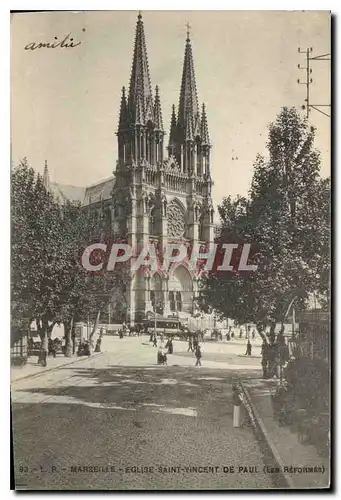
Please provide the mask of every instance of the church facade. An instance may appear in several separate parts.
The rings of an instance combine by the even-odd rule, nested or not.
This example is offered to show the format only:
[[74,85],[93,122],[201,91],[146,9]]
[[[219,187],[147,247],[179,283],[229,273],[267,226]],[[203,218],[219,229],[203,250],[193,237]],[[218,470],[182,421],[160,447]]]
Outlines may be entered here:
[[[91,209],[101,211],[113,238],[124,238],[134,249],[151,242],[163,250],[167,244],[180,243],[189,246],[212,243],[214,239],[214,211],[211,194],[212,184],[210,157],[211,147],[205,105],[199,106],[191,41],[187,32],[178,107],[173,104],[169,136],[166,146],[159,87],[152,88],[147,53],[143,20],[140,13],[137,20],[129,89],[122,88],[117,134],[118,154],[116,169],[109,179],[83,189],[60,185],[49,181],[47,166],[44,175],[45,181],[57,196],[80,201]],[[165,317],[175,315],[185,320],[195,313],[195,298],[198,292],[198,278],[185,262],[173,265],[167,272],[162,270],[131,273],[124,300],[126,307],[126,319],[132,324],[156,312]]]

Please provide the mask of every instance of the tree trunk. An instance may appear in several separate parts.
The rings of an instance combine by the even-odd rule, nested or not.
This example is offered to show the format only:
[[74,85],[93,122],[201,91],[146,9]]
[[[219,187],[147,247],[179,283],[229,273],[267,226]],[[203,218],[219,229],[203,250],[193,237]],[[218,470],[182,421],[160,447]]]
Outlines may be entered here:
[[72,339],[72,354],[74,355],[76,351],[76,337],[75,326],[75,322],[73,321],[71,337]]
[[276,333],[275,335],[276,322],[272,321],[270,325],[270,327],[269,338],[273,340],[275,339]]
[[89,345],[90,355],[91,353],[92,355],[94,346],[93,345],[93,338],[97,328],[99,322],[100,314],[101,311],[99,309],[98,311],[95,322],[92,329],[91,333],[89,337]]
[[44,347],[45,339],[48,335],[49,325],[48,326],[48,321],[44,316],[41,320],[39,319],[36,320],[37,324],[38,333],[40,337],[41,341],[41,346],[39,355],[38,359],[38,363],[39,363],[43,362],[41,361],[46,358]]
[[64,327],[65,333],[64,331],[65,337],[65,353],[64,353],[66,357],[71,357],[72,355],[72,333],[73,329],[74,317],[72,317],[70,322],[64,322]]
[[268,340],[264,330],[264,326],[262,325],[257,325],[257,330],[262,340],[266,343],[268,343]]

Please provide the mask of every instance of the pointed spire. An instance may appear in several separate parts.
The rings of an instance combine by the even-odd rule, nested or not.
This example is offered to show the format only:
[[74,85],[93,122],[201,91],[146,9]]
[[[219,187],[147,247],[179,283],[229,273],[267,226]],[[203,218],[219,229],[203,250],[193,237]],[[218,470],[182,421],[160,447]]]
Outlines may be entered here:
[[155,96],[154,113],[154,117],[155,129],[158,130],[163,131],[163,124],[160,99],[159,91],[159,87],[157,86],[156,85],[155,92]]
[[192,119],[197,116],[199,110],[196,86],[195,75],[191,42],[189,36],[189,31],[188,29],[187,34],[184,60],[179,104],[178,122],[183,131],[187,130],[187,121]]
[[46,190],[50,189],[49,188],[49,179],[48,164],[46,159],[45,161],[44,171],[43,178],[43,183]]
[[128,117],[127,102],[125,92],[125,87],[122,87],[122,92],[120,109],[119,122],[119,129],[125,129],[128,125]]
[[132,68],[130,82],[128,103],[129,111],[130,112],[132,121],[135,121],[137,96],[140,95],[142,107],[141,111],[143,114],[142,118],[145,119],[145,114],[152,105],[152,96],[150,79],[144,29],[141,12],[139,13],[136,28]]
[[210,142],[208,128],[206,112],[205,105],[204,103],[202,106],[202,110],[201,129],[201,134],[202,144],[206,145],[210,145]]
[[198,135],[200,138],[201,134],[201,130],[200,117],[200,113],[198,112],[194,118],[193,135],[195,139]]
[[170,147],[175,144],[176,144],[177,140],[177,130],[178,132],[177,124],[176,113],[175,109],[175,105],[173,103],[172,107],[171,122],[170,128],[169,143],[169,147]]
[[139,125],[143,124],[144,121],[143,116],[143,103],[140,95],[139,93],[136,97],[136,105],[135,120],[135,124],[139,124]]
[[193,117],[189,116],[186,122],[185,140],[189,141],[193,141],[193,133],[192,122],[192,118]]

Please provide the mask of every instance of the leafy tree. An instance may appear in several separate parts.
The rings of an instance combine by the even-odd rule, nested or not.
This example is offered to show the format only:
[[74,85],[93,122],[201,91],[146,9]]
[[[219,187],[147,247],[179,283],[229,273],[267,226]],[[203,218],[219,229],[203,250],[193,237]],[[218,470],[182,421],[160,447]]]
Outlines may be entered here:
[[238,197],[235,201],[227,197],[220,206],[221,229],[218,243],[251,243],[253,249],[250,261],[258,266],[257,272],[244,273],[237,270],[224,274],[214,271],[203,281],[203,292],[201,301],[219,311],[223,316],[237,319],[240,323],[255,322],[262,336],[266,325],[270,325],[273,332],[276,322],[283,322],[288,311],[294,301],[303,309],[310,293],[317,290],[324,294],[329,288],[329,250],[330,226],[329,181],[319,177],[320,159],[318,152],[313,148],[315,130],[309,127],[294,109],[283,108],[276,121],[269,126],[268,158],[257,156],[254,166],[254,173],[248,199]]
[[12,207],[12,267],[11,280],[12,302],[12,317],[26,332],[33,319],[36,319],[38,330],[42,338],[53,329],[53,325],[48,324],[53,318],[52,305],[58,293],[56,282],[61,263],[58,253],[59,247],[58,235],[59,223],[59,207],[49,192],[45,190],[41,176],[36,176],[33,169],[29,167],[26,158],[12,171],[11,195]]
[[81,264],[81,253],[91,242],[105,241],[105,233],[99,216],[79,205],[67,202],[62,204],[55,200],[50,192],[45,189],[41,176],[36,174],[24,158],[12,172],[12,270],[11,279],[12,301],[12,331],[26,332],[35,318],[39,334],[42,339],[51,334],[54,324],[64,324],[66,343],[66,355],[70,356],[75,321],[88,316],[95,318],[91,338],[95,333],[101,311],[110,301],[114,303],[125,294],[125,285],[128,271],[126,267],[117,267],[110,273],[104,271],[95,275],[85,270]]

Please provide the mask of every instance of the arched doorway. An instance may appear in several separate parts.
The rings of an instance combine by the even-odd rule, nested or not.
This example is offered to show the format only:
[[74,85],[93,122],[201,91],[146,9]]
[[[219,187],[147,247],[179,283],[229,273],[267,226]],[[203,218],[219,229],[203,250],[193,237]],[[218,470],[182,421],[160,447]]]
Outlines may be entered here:
[[185,266],[181,265],[174,268],[171,272],[168,284],[168,297],[170,312],[179,313],[191,314],[193,305],[193,284],[191,276],[189,272]]

